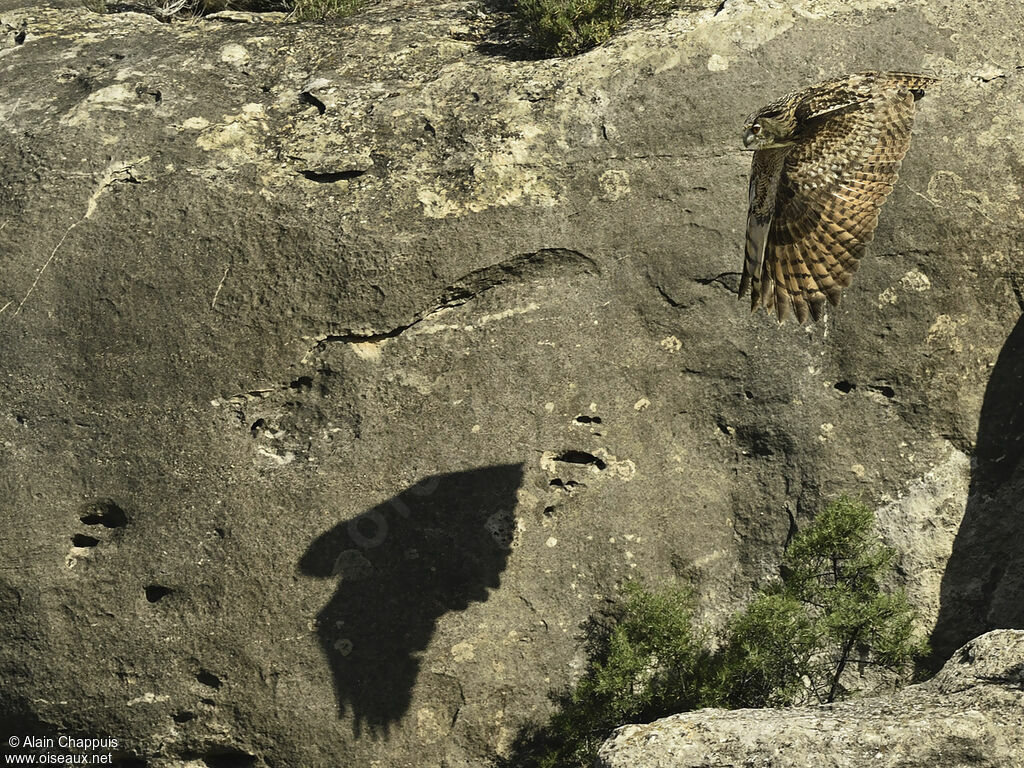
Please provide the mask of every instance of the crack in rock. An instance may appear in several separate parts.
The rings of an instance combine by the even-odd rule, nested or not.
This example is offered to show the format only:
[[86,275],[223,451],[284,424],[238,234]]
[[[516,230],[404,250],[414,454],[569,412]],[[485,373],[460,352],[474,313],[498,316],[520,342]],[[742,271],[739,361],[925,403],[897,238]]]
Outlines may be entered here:
[[594,260],[580,252],[568,249],[554,248],[518,255],[499,263],[470,272],[447,286],[429,308],[416,313],[410,321],[386,330],[371,329],[364,331],[351,329],[339,334],[326,335],[319,339],[314,349],[322,349],[324,345],[331,343],[361,344],[382,342],[399,336],[437,313],[462,305],[497,287],[531,281],[546,277],[553,273],[568,271],[581,274],[600,275],[600,269]]
[[[19,303],[12,316],[16,317],[21,312],[22,308],[34,291],[43,275],[55,258],[57,253],[72,231],[78,226],[92,217],[96,210],[100,199],[104,193],[116,183],[140,183],[140,179],[134,175],[133,170],[149,161],[149,155],[128,161],[113,161],[104,169],[103,174],[87,201],[86,210],[82,217],[68,227],[46,260],[37,272],[36,276],[29,288]],[[11,302],[7,302],[0,312],[5,311]]]

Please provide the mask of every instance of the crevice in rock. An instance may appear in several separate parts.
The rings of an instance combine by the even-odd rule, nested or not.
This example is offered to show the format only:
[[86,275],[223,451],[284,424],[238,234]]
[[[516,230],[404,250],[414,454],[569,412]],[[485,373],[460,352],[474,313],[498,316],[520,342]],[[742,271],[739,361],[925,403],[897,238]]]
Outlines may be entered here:
[[454,302],[463,303],[493,288],[547,277],[550,273],[567,272],[586,274],[599,274],[600,270],[595,261],[582,253],[571,249],[553,248],[518,255],[496,264],[473,271],[455,281],[442,292],[440,302],[442,306],[450,305]]
[[357,178],[365,174],[366,170],[352,169],[333,172],[320,172],[309,170],[302,170],[298,172],[307,179],[314,182],[321,183],[334,183],[345,180],[349,180]]
[[741,276],[741,272],[730,271],[726,271],[712,277],[702,278],[694,278],[694,281],[701,285],[709,285],[715,283],[720,285],[730,293],[736,293],[738,290],[738,286],[732,286],[723,279],[728,277],[737,278]]
[[75,534],[72,538],[72,542],[73,546],[81,548],[89,548],[96,547],[99,543],[100,540],[94,537],[83,534]]
[[[424,318],[418,318],[411,323],[383,332],[369,332],[365,333],[351,332],[326,336],[320,341],[318,346],[333,343],[379,343],[385,340],[397,337],[421,321]],[[423,316],[425,317],[439,310],[435,309]]]
[[[883,384],[877,384],[873,385],[865,385],[863,389],[880,394],[887,399],[893,399],[895,396],[895,390],[891,386]],[[853,382],[846,380],[839,380],[833,386],[835,389],[844,394],[848,394],[857,389],[858,385]]]
[[660,284],[653,284],[663,300],[673,308],[680,308],[686,306],[677,301],[665,291],[665,290]]
[[318,342],[318,347],[331,343],[378,343],[398,336],[437,312],[462,305],[497,287],[541,279],[553,274],[564,272],[593,275],[600,274],[600,269],[593,259],[577,251],[567,249],[555,248],[518,255],[499,263],[469,273],[450,284],[441,292],[436,301],[429,309],[416,313],[411,321],[387,330],[350,331],[326,336]]
[[326,105],[319,99],[307,90],[299,93],[298,99],[299,103],[315,107],[320,115],[324,115],[326,111]]

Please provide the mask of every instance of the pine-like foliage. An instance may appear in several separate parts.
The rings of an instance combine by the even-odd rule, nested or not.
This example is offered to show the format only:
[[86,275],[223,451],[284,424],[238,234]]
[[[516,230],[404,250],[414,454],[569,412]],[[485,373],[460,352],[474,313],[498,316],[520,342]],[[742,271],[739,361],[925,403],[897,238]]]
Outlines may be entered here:
[[653,592],[632,581],[625,584],[619,619],[610,629],[592,624],[587,637],[588,667],[574,688],[560,697],[558,709],[546,727],[524,732],[508,765],[548,768],[582,768],[591,766],[598,748],[616,726],[631,722],[647,722],[670,714],[708,706],[732,708],[782,706],[812,702],[831,702],[847,694],[842,682],[853,661],[861,668],[873,666],[905,680],[914,660],[928,653],[925,644],[914,638],[914,613],[902,592],[884,587],[896,555],[873,535],[873,513],[865,506],[843,496],[823,510],[809,526],[795,536],[783,558],[781,579],[760,591],[746,608],[731,619],[718,651],[707,651],[704,633],[695,628],[690,589],[674,585]]

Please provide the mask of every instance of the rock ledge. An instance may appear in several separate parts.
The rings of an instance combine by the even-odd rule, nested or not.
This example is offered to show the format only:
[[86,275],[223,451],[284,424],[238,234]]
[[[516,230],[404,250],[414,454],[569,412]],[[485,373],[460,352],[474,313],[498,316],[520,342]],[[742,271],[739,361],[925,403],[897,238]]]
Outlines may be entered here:
[[981,636],[960,648],[935,678],[887,697],[859,699],[829,706],[771,710],[702,710],[668,717],[645,725],[626,725],[602,746],[597,763],[600,768],[719,768],[726,766],[786,768],[911,767],[997,766],[1011,768],[1024,764],[1024,631],[998,630]]

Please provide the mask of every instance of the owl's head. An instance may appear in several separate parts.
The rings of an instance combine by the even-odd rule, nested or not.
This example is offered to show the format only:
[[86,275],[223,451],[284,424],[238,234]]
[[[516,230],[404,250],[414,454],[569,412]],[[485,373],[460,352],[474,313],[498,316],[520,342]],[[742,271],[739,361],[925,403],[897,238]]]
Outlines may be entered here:
[[786,146],[792,143],[792,133],[794,127],[791,114],[777,104],[773,104],[766,107],[748,118],[745,124],[743,142],[746,148],[757,150]]

